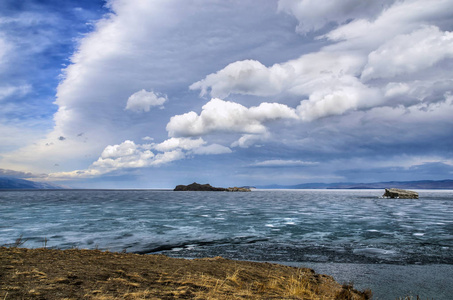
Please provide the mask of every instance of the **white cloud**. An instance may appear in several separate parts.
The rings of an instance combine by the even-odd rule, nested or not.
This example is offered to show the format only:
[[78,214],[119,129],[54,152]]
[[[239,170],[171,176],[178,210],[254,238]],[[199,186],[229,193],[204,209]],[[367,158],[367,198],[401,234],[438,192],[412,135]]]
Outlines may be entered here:
[[202,111],[199,116],[195,112],[191,112],[181,115],[177,115],[172,117],[166,128],[170,136],[192,136],[203,135],[215,132],[232,132],[261,134],[267,132],[264,123],[275,120],[284,119],[298,119],[295,110],[283,104],[275,103],[262,103],[258,106],[249,108],[237,103],[214,98],[202,107]]
[[387,41],[401,34],[407,34],[417,29],[426,24],[441,23],[445,20],[451,19],[452,15],[451,8],[452,3],[451,0],[441,0],[437,1],[431,5],[427,5],[426,1],[422,0],[407,0],[405,1],[396,1],[393,5],[382,11],[376,19],[362,18],[358,18],[327,33],[323,37],[335,42],[341,42],[327,47],[330,50],[345,51],[343,50],[368,51],[373,51]]
[[212,145],[205,146],[201,146],[192,150],[193,155],[194,154],[201,155],[210,155],[223,154],[227,154],[232,153],[232,150],[230,148],[217,144],[210,144]]
[[151,107],[158,106],[163,108],[163,104],[167,101],[167,96],[154,93],[153,91],[149,91],[149,92],[143,89],[133,94],[128,98],[126,107],[125,109],[137,112],[143,111],[144,112],[149,112]]
[[275,65],[268,68],[259,62],[254,60],[244,60],[235,62],[230,64],[223,69],[214,74],[210,74],[206,78],[191,85],[190,89],[194,90],[201,89],[201,96],[205,96],[210,88],[210,96],[222,98],[227,97],[230,93],[241,94],[253,94],[259,96],[273,95],[280,92],[285,80],[293,76],[294,70],[291,65]]
[[[158,41],[159,35],[175,26],[179,10],[173,10],[170,1],[154,1],[145,3],[139,0],[124,1],[120,0],[113,0],[107,2],[112,11],[93,24],[93,30],[74,42],[76,49],[70,58],[70,63],[62,72],[56,94],[55,104],[59,107],[53,116],[54,126],[53,131],[46,130],[47,136],[30,144],[25,148],[1,156],[2,165],[28,164],[30,168],[51,173],[56,160],[65,161],[64,168],[70,170],[86,164],[88,159],[101,152],[105,145],[110,145],[129,139],[146,135],[149,129],[148,120],[135,114],[125,114],[126,99],[141,88],[149,86],[161,87],[158,79],[168,76],[163,81],[173,76],[172,70],[177,70],[167,65],[165,73],[157,71],[159,65],[164,65],[159,58],[162,48],[172,46]],[[45,37],[41,35],[39,39],[17,39],[23,49],[29,49],[28,45],[47,49],[40,43],[42,39],[56,38],[46,32]],[[81,132],[85,133],[83,139],[73,140],[65,145],[56,143],[51,147],[49,146],[57,136],[73,137]],[[131,104],[130,108],[139,111],[146,111],[148,104],[162,103],[162,100],[152,101],[148,98]],[[35,53],[40,49],[22,51],[29,57],[31,52]],[[33,24],[34,19],[24,16],[21,20],[28,20]],[[36,32],[32,27],[26,34]],[[157,99],[166,97],[158,95]]]
[[157,166],[185,158],[185,154],[179,149],[156,154],[147,149],[149,145],[136,145],[133,141],[127,140],[122,143],[117,145],[110,145],[105,148],[101,155],[96,161],[92,163],[90,167],[84,170],[78,170],[67,172],[58,172],[49,174],[50,179],[86,178],[91,177],[98,176],[122,169],[140,168],[153,166]]
[[409,74],[423,70],[446,58],[453,58],[453,33],[448,31],[444,32],[440,31],[438,27],[434,26],[427,26],[407,34],[399,35],[381,45],[378,49],[370,53],[368,57],[368,62],[365,67],[361,77],[365,80],[376,78],[389,78],[404,74]]
[[105,159],[108,158],[113,158],[127,156],[133,155],[137,150],[137,147],[134,142],[127,140],[121,144],[112,146],[110,145],[105,148],[101,155],[101,157]]
[[251,166],[264,167],[279,167],[298,166],[310,166],[320,164],[317,162],[306,161],[296,160],[265,160],[267,161],[256,162],[258,163],[251,164]]
[[[355,78],[350,76],[341,80],[343,84],[335,85],[322,89],[311,94],[308,100],[302,101],[296,110],[303,121],[310,121],[327,116],[340,115],[350,110],[353,110],[361,108],[371,108],[382,102],[380,91],[378,89],[370,88],[364,85]],[[348,84],[345,83],[349,80]]]
[[385,96],[388,97],[393,97],[407,94],[410,90],[410,89],[409,85],[405,83],[395,82],[391,82],[387,84],[385,88]]
[[[297,59],[281,64],[276,64],[267,69],[259,63],[251,65],[249,61],[237,62],[228,66],[217,73],[208,75],[205,79],[192,85],[191,88],[201,88],[204,95],[211,87],[211,95],[217,94],[228,95],[236,92],[258,96],[263,95],[276,95],[283,92],[304,97],[309,94],[308,100],[302,100],[297,110],[300,118],[305,121],[311,121],[322,117],[341,114],[352,109],[359,109],[368,108],[381,103],[378,89],[366,86],[357,78],[365,62],[365,57],[357,56],[352,54],[320,51],[316,53],[306,54]],[[191,120],[190,124],[195,124],[198,120],[195,114],[191,113],[185,117]],[[246,72],[238,72],[242,65],[247,65]],[[243,131],[247,133],[259,133],[251,131]],[[257,67],[257,70],[253,70],[253,66]]]
[[132,168],[143,167],[150,164],[155,156],[150,150],[143,150],[137,145],[131,141],[127,140],[122,143],[118,145],[110,145],[105,148],[100,157],[97,161],[91,165],[97,169],[109,171],[118,169],[123,168]]
[[264,134],[246,134],[242,135],[239,139],[231,144],[231,147],[249,148],[251,146],[261,141],[267,140],[270,136],[271,135],[267,132],[262,133]]
[[[320,29],[330,22],[341,24],[323,36],[333,42],[317,52],[302,55],[297,59],[267,67],[257,61],[237,61],[191,85],[191,89],[200,89],[202,95],[210,92],[211,96],[237,94],[243,94],[259,96],[281,96],[287,94],[295,96],[301,96],[302,100],[297,108],[300,118],[305,121],[312,121],[324,117],[343,114],[352,110],[364,110],[378,106],[387,105],[388,98],[393,98],[391,105],[401,104],[410,105],[415,101],[408,98],[426,99],[449,90],[447,82],[442,79],[453,75],[453,72],[446,67],[437,74],[434,70],[427,75],[417,73],[434,65],[444,59],[452,57],[452,32],[441,32],[437,26],[426,26],[426,22],[435,22],[448,19],[453,13],[444,11],[453,3],[443,0],[426,8],[426,2],[418,0],[408,1],[360,1],[356,0],[319,2],[309,0],[289,1],[281,0],[279,4],[279,9],[293,15],[300,21],[299,30],[303,32]],[[390,77],[406,74],[411,82],[380,82],[369,84],[363,80],[375,78]],[[197,116],[192,113],[191,117],[196,120]],[[408,97],[393,97],[397,94]],[[249,130],[248,134],[258,133]]]
[[217,97],[227,96],[231,94],[243,94],[259,96],[271,96],[286,92],[295,95],[306,95],[312,92],[329,85],[333,81],[347,73],[352,76],[360,74],[365,59],[352,54],[344,53],[333,53],[322,51],[303,55],[300,58],[280,64],[275,64],[268,68],[257,61],[246,60],[232,63],[216,73],[210,74],[204,79],[195,83],[190,86],[191,89],[201,89],[201,95],[206,95],[210,89],[210,96]]
[[154,150],[155,149],[162,152],[170,151],[176,149],[180,149],[189,150],[201,147],[203,145],[206,143],[202,138],[195,139],[187,138],[177,138],[171,137],[173,138],[168,139],[161,143],[154,146]]
[[[100,176],[118,170],[131,169],[160,166],[168,163],[186,158],[186,153],[201,155],[228,154],[232,152],[230,148],[217,144],[212,144],[205,147],[206,142],[201,138],[196,139],[184,138],[171,138],[159,144],[136,144],[132,141],[128,140],[116,145],[108,145],[102,152],[101,156],[86,169],[67,172],[55,172],[48,175],[49,179],[54,180],[61,180],[75,178],[86,178]],[[163,153],[154,153],[149,149],[154,149]]]

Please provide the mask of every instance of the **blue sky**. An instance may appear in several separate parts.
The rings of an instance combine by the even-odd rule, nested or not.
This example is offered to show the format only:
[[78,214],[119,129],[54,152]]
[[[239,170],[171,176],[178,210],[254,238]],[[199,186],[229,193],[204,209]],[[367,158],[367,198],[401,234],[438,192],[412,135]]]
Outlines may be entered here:
[[360,1],[356,0],[282,0],[246,1],[202,0],[16,1],[8,0],[0,2],[0,175],[54,182],[75,187],[100,188],[164,188],[196,181],[220,186],[280,184],[294,184],[310,182],[362,182],[453,178],[453,0]]

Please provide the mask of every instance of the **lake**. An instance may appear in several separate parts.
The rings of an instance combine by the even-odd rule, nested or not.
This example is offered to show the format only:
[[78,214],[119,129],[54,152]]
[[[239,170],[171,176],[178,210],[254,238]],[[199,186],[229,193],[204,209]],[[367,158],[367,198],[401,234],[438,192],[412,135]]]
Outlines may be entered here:
[[0,244],[10,244],[20,237],[25,241],[24,247],[34,248],[41,247],[100,249],[114,251],[123,251],[146,254],[159,253],[174,257],[194,258],[212,256],[220,256],[233,259],[274,262],[296,266],[305,266],[335,277],[340,283],[353,281],[358,289],[371,288],[375,299],[393,299],[410,295],[418,295],[425,299],[450,299],[453,292],[453,191],[419,190],[420,199],[382,199],[383,190],[255,190],[249,193],[207,192],[176,192],[164,190],[43,190],[39,191],[0,191]]

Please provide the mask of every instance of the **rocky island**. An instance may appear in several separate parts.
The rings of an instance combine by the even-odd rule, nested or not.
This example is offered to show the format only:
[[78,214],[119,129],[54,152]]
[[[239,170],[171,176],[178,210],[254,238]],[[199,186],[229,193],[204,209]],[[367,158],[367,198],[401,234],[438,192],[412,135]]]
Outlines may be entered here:
[[418,193],[414,191],[405,190],[401,189],[391,188],[389,189],[385,189],[385,193],[384,193],[383,197],[390,198],[409,199],[418,199],[419,197]]
[[249,192],[252,190],[251,189],[243,187],[230,187],[228,188],[214,187],[209,184],[199,184],[195,182],[194,183],[187,185],[177,185],[174,190],[175,191],[216,191],[237,192]]

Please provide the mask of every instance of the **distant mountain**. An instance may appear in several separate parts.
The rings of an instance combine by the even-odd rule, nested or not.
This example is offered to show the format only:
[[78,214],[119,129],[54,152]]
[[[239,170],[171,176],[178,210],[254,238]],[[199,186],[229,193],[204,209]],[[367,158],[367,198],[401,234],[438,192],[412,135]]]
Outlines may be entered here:
[[438,181],[426,180],[420,181],[392,181],[386,182],[364,183],[309,183],[294,185],[275,185],[257,186],[257,188],[262,189],[376,189],[389,188],[412,189],[453,189],[453,180],[442,180]]
[[0,177],[0,190],[4,190],[25,189],[62,189],[66,187],[50,183],[38,182],[10,177]]

